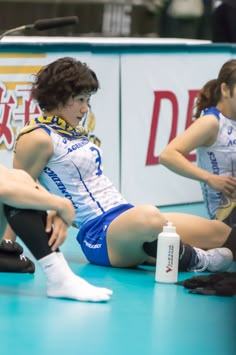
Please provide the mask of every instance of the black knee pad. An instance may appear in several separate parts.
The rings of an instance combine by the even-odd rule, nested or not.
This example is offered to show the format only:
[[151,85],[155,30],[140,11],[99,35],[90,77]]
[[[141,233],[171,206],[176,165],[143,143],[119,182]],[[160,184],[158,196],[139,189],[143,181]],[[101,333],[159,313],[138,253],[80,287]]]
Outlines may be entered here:
[[33,213],[36,214],[41,217],[42,220],[44,224],[46,224],[47,214],[45,211],[36,210],[26,209],[22,209],[7,205],[4,205],[4,212],[8,222],[10,223],[14,216],[20,214],[23,216],[29,213]]
[[44,211],[21,209],[5,205],[4,207],[4,211],[9,224],[13,230],[25,244],[37,260],[51,253],[52,252],[48,244],[48,241],[50,237],[52,232],[46,233],[45,229],[47,216],[47,213]]

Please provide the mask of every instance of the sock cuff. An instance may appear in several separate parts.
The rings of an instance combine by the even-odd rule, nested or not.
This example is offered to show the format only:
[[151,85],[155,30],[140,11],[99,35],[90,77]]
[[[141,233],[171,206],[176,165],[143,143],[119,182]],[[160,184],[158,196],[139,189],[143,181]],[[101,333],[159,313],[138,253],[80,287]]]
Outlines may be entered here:
[[58,264],[59,263],[59,259],[56,252],[53,252],[49,254],[38,260],[39,263],[43,269],[46,269],[53,266],[54,265]]

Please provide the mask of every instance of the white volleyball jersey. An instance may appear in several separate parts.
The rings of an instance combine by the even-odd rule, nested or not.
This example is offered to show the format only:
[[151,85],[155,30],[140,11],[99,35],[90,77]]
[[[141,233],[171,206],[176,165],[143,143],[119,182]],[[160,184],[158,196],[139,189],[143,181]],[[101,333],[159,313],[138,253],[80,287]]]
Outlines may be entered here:
[[[215,107],[210,108],[205,110],[203,115],[213,115],[219,120],[219,132],[215,143],[209,147],[201,147],[197,149],[197,165],[210,173],[218,175],[224,175],[236,177],[236,122],[226,117]],[[221,192],[214,190],[205,183],[201,183],[204,200],[210,217],[214,219],[218,208],[221,204],[225,204],[225,199]]]
[[76,227],[80,228],[82,224],[100,215],[114,207],[127,202],[103,173],[102,158],[102,152],[100,148],[89,141],[88,137],[81,137],[71,140],[64,137],[53,131],[49,126],[44,129],[50,134],[54,147],[54,152],[43,171],[39,177],[40,183],[49,191],[54,194],[69,198],[72,202],[75,208],[76,217],[75,222]]

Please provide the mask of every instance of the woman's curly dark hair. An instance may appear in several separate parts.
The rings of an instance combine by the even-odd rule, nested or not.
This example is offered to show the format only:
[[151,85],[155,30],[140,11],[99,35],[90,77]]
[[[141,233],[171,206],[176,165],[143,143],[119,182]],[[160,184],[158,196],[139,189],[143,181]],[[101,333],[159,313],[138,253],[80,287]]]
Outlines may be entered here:
[[65,57],[57,60],[42,68],[36,75],[31,90],[32,98],[36,100],[43,111],[50,111],[58,107],[59,104],[65,105],[68,99],[84,92],[92,94],[98,90],[99,86],[99,82],[94,71],[89,68],[86,63],[84,63],[69,57]]

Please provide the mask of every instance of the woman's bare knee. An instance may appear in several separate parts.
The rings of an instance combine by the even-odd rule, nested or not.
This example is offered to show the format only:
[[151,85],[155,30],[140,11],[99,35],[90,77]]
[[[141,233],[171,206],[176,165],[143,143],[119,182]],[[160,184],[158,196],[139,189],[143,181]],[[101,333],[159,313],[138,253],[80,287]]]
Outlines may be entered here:
[[146,205],[142,206],[138,206],[137,216],[138,218],[137,222],[138,224],[138,228],[142,233],[147,235],[147,239],[144,241],[150,241],[155,240],[160,232],[162,231],[163,227],[166,223],[166,219],[155,206],[149,205]]
[[144,252],[143,245],[146,242],[151,242],[157,239],[158,235],[162,230],[164,225],[166,224],[166,220],[156,207],[149,205],[135,207],[123,213],[113,221],[108,228],[107,233],[107,241],[109,258],[113,266],[117,266],[121,267],[123,265],[130,266],[137,265],[145,261],[148,255]]
[[210,238],[211,244],[211,248],[220,247],[225,243],[231,231],[231,227],[220,221],[215,220],[211,220],[213,232],[211,234]]

